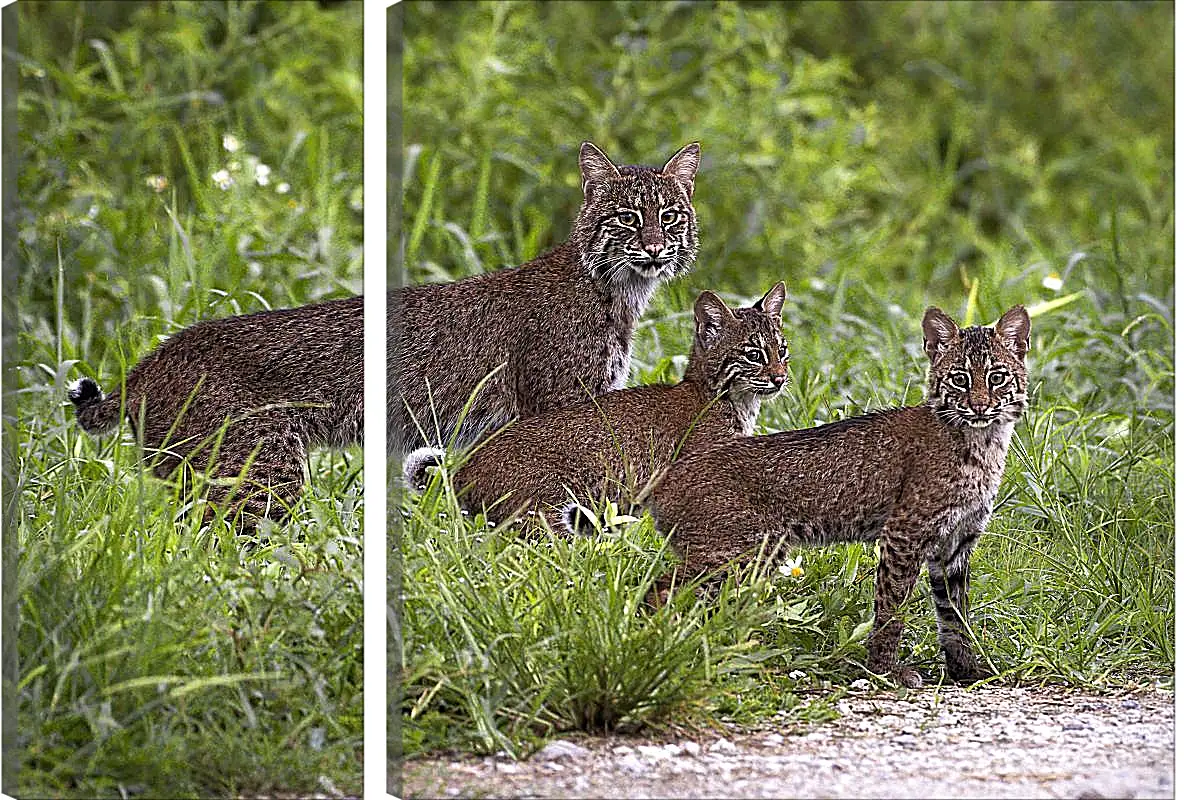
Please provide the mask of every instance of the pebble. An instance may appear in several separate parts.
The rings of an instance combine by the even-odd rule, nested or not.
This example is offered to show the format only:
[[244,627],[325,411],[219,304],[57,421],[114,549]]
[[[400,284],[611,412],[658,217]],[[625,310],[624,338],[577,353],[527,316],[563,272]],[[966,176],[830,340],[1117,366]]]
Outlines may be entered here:
[[535,755],[535,759],[552,762],[559,759],[568,759],[588,755],[591,751],[587,748],[565,740],[556,740],[549,743]]
[[672,754],[662,747],[650,745],[639,745],[637,748],[639,754],[644,757],[655,760],[666,760],[671,758]]
[[636,755],[630,754],[622,757],[617,763],[617,767],[627,772],[637,774],[651,771]]
[[872,685],[870,681],[862,677],[851,682],[850,686],[850,690],[860,692],[872,690]]
[[708,748],[710,752],[717,753],[735,753],[737,749],[735,744],[724,738],[720,738]]

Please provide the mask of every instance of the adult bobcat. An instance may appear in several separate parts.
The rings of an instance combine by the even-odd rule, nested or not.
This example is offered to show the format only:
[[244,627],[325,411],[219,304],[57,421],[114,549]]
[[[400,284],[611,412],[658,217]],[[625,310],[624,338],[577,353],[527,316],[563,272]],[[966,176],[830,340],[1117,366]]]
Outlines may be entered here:
[[[653,475],[676,457],[752,432],[761,401],[778,393],[786,380],[786,344],[781,332],[781,312],[785,294],[785,284],[780,282],[753,305],[732,310],[711,292],[702,292],[695,305],[695,331],[692,349],[682,382],[674,385],[658,384],[614,391],[577,406],[560,409],[519,421],[479,445],[452,477],[462,504],[471,511],[485,509],[488,518],[502,519],[531,507],[544,515],[550,526],[574,529],[573,502],[605,499],[628,504]],[[445,451],[427,446],[411,453],[405,463],[405,478],[410,486],[423,488],[427,467],[441,464]]]
[[635,327],[658,283],[690,271],[698,252],[697,222],[691,202],[700,153],[697,142],[683,147],[661,168],[614,165],[598,148],[586,141],[579,152],[584,200],[567,242],[527,263],[450,283],[407,287],[390,294],[388,381],[388,446],[393,454],[402,455],[423,444],[447,444],[473,391],[485,376],[491,375],[460,422],[453,446],[464,447],[514,419],[578,403],[622,386],[627,376]]
[[106,395],[90,377],[79,380],[69,390],[79,424],[90,434],[102,433],[118,425],[122,410],[158,476],[167,477],[184,464],[213,478],[206,495],[213,502],[245,512],[245,529],[262,517],[283,520],[303,489],[307,449],[319,446],[343,447],[360,442],[362,431],[362,300],[361,296],[290,309],[277,310],[198,323],[170,337],[129,371],[124,386]]
[[[683,556],[687,575],[713,570],[739,558],[750,557],[766,544],[775,552],[789,545],[879,540],[881,556],[876,576],[874,622],[868,645],[870,670],[890,673],[905,686],[920,686],[920,675],[896,661],[902,626],[897,611],[912,591],[922,560],[927,560],[939,632],[948,674],[958,681],[974,680],[984,675],[972,653],[967,630],[969,562],[972,549],[985,528],[1000,484],[1012,430],[1026,404],[1029,316],[1020,305],[1006,312],[994,327],[959,328],[944,312],[930,307],[923,320],[925,350],[930,360],[927,400],[923,405],[882,411],[811,429],[739,439],[673,463],[648,500],[658,530],[672,531],[672,546]],[[659,582],[659,593],[669,586],[669,576]]]

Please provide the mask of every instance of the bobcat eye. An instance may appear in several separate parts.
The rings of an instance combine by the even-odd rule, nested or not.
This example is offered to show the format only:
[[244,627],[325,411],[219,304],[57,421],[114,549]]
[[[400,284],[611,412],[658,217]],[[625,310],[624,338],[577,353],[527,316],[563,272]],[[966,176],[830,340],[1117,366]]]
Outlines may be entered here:
[[674,223],[679,217],[679,212],[672,209],[667,209],[662,212],[660,216],[660,222],[664,225],[669,225]]
[[955,389],[966,390],[970,388],[970,383],[969,374],[962,372],[955,372],[950,374],[948,379],[950,383]]
[[761,349],[755,348],[747,348],[743,353],[745,359],[750,362],[756,364],[764,363],[764,353]]
[[631,227],[634,227],[638,225],[640,221],[639,215],[635,212],[627,210],[618,211],[617,220],[620,224]]
[[1008,379],[1007,373],[1001,372],[993,372],[988,375],[988,382],[989,388],[995,389],[1001,387],[1007,383]]

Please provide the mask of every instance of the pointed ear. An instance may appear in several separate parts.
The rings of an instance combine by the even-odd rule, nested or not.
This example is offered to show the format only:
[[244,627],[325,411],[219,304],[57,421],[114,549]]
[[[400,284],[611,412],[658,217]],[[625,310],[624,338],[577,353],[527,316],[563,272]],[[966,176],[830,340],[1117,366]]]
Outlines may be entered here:
[[692,142],[681,149],[668,160],[662,171],[663,175],[674,178],[683,185],[689,196],[693,195],[694,181],[700,162],[700,146],[698,142]]
[[1003,314],[995,326],[995,332],[1003,344],[1010,349],[1022,360],[1026,355],[1029,348],[1030,318],[1025,308],[1021,305],[1016,305]]
[[775,318],[780,319],[781,314],[786,294],[786,288],[784,282],[780,281],[775,285],[759,300],[754,304],[754,308],[763,311],[768,315]]
[[720,298],[711,291],[703,291],[696,300],[694,311],[696,326],[695,338],[698,343],[706,345],[713,341],[725,324],[736,321],[734,314]]
[[956,342],[959,335],[959,329],[956,323],[939,308],[931,306],[926,310],[922,324],[924,339],[924,349],[931,361],[935,361],[938,355],[945,351]]
[[585,141],[581,145],[579,158],[582,180],[582,191],[586,196],[590,183],[602,183],[609,180],[619,179],[621,176],[616,167],[599,148],[589,141]]

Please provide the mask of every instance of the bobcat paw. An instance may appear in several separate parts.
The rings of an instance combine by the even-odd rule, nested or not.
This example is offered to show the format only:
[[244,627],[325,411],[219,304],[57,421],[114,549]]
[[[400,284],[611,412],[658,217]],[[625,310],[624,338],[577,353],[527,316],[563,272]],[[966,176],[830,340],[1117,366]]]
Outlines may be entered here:
[[920,674],[917,670],[899,664],[891,666],[869,664],[869,669],[873,672],[883,675],[901,687],[913,689],[921,688],[924,683]]
[[889,673],[890,677],[899,685],[906,688],[915,689],[923,687],[923,681],[919,672],[913,668],[898,666]]
[[996,676],[993,671],[975,664],[966,666],[956,667],[947,664],[947,676],[954,682],[960,685],[969,685]]

